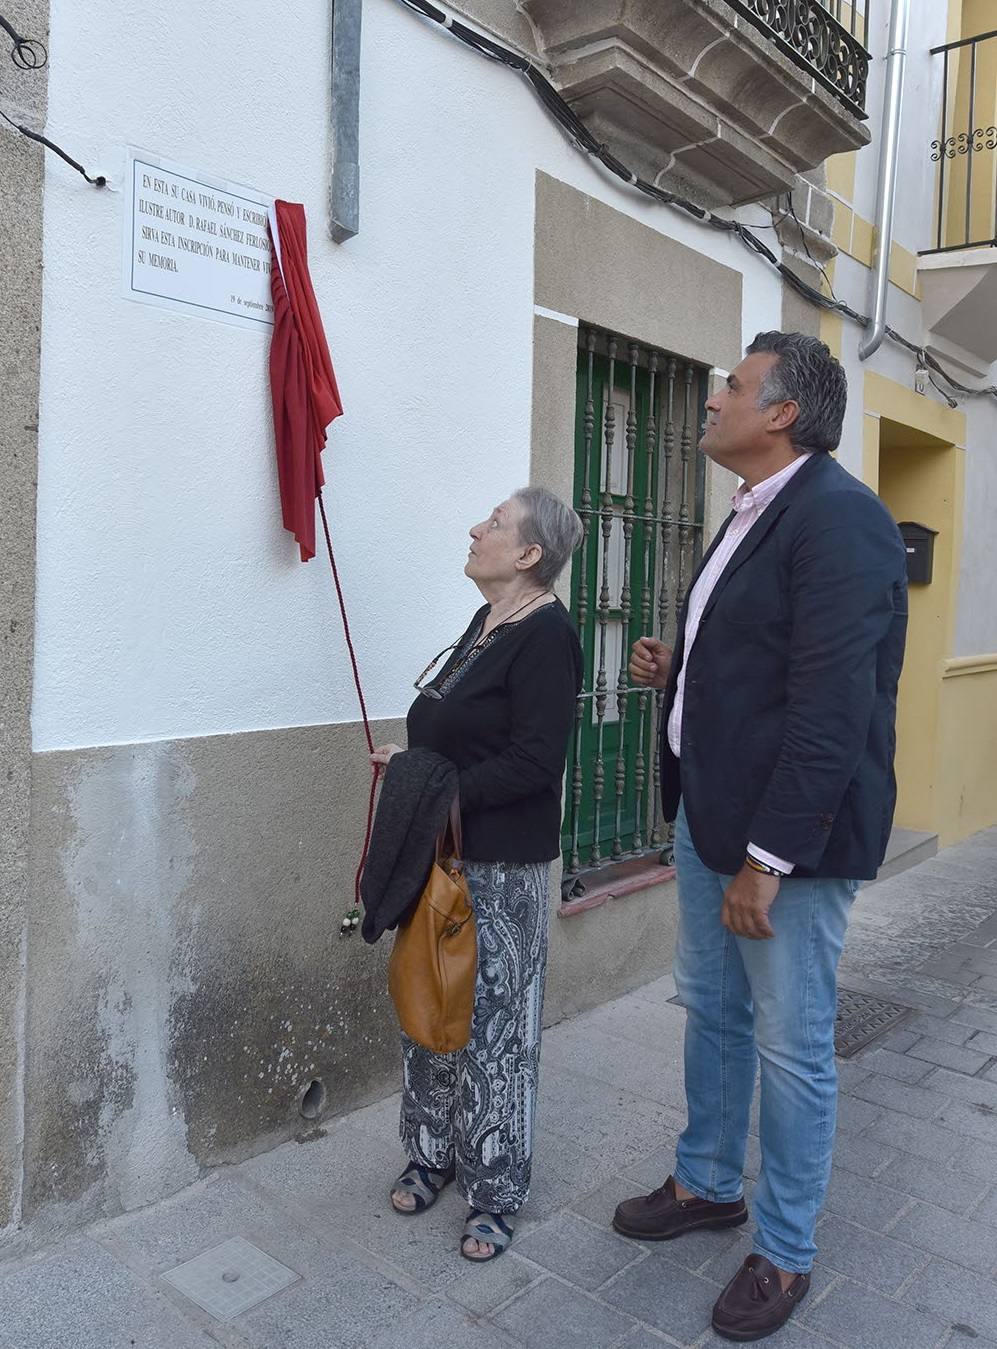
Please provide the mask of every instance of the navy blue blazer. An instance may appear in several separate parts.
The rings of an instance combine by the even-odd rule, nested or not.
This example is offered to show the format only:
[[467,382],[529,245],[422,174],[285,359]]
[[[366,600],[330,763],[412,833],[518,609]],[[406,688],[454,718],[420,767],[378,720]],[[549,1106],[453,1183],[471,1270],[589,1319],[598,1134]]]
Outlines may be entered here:
[[[721,575],[708,602],[689,658],[684,693],[680,763],[668,746],[667,723],[681,667],[688,600],[682,610],[661,722],[660,777],[664,818],[674,820],[681,795],[696,850],[708,868],[729,875],[740,870],[748,842],[796,864],[797,874],[856,879],[874,879],[886,851],[896,800],[894,768],[896,700],[907,626],[906,554],[896,525],[878,497],[825,453],[816,453],[790,480],[750,530]],[[704,558],[704,566],[734,517],[730,515]]]

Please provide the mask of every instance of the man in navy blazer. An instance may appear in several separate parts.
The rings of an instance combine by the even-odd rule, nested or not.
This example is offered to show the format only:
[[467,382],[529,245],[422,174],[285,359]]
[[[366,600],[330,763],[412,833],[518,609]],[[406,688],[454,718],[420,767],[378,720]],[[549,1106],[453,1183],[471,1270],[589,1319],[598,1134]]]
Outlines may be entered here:
[[668,1240],[697,1229],[736,1226],[747,1220],[742,1177],[754,1081],[761,1063],[761,1170],[753,1204],[758,1228],[752,1252],[713,1308],[713,1327],[721,1336],[745,1342],[777,1331],[806,1292],[815,1251],[814,1231],[830,1172],[837,1088],[834,1054],[837,967],[851,903],[861,880],[874,878],[885,853],[896,797],[894,770],[896,695],[907,630],[906,555],[897,527],[878,498],[830,457],[839,442],[846,401],[846,375],[823,343],[801,333],[761,333],[721,390],[708,400],[702,451],[743,479],[728,517],[696,573],[680,619],[674,653],[652,637],[634,645],[630,668],[634,682],[664,690],[659,771],[664,815],[675,820],[680,922],[674,977],[687,1014],[684,1069],[689,1122],[678,1143],[675,1171],[654,1193],[621,1202],[613,1221],[618,1231],[640,1240]]

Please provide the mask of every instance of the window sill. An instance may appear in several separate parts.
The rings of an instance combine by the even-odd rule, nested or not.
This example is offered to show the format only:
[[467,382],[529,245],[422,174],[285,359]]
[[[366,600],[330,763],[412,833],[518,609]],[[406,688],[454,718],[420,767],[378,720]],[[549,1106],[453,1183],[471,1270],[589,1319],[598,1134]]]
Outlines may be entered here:
[[662,865],[655,855],[612,864],[591,873],[587,882],[583,880],[584,892],[577,897],[563,900],[558,909],[558,917],[565,918],[600,906],[608,900],[621,898],[669,881],[675,878],[675,867],[671,865]]

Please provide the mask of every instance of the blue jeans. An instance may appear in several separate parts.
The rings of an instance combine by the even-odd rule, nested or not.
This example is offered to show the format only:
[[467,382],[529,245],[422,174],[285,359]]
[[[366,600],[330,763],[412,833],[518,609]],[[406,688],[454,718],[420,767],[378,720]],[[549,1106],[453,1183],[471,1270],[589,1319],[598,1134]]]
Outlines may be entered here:
[[751,1103],[759,1059],[761,1064],[760,1134],[762,1165],[753,1205],[758,1230],[754,1249],[784,1270],[807,1273],[813,1264],[815,1227],[829,1178],[836,1117],[837,1077],[834,1055],[836,971],[857,881],[792,877],[782,882],[769,916],[776,936],[764,941],[735,936],[719,922],[723,895],[731,878],[710,870],[699,857],[691,840],[684,811],[680,808],[675,836],[680,918],[674,978],[687,1014],[684,1073],[689,1122],[677,1145],[676,1179],[695,1196],[717,1202],[735,1202],[743,1193],[742,1178]]

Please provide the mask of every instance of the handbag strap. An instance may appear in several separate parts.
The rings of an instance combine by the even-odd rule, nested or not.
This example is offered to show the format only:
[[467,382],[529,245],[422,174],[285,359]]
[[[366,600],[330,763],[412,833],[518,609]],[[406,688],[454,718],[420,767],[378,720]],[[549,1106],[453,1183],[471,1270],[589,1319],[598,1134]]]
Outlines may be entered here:
[[[461,861],[463,860],[463,844],[459,794],[456,792],[451,803],[448,816],[443,825],[437,838],[436,849],[436,858],[438,862],[449,856]],[[453,845],[452,850],[448,849],[448,836]]]

